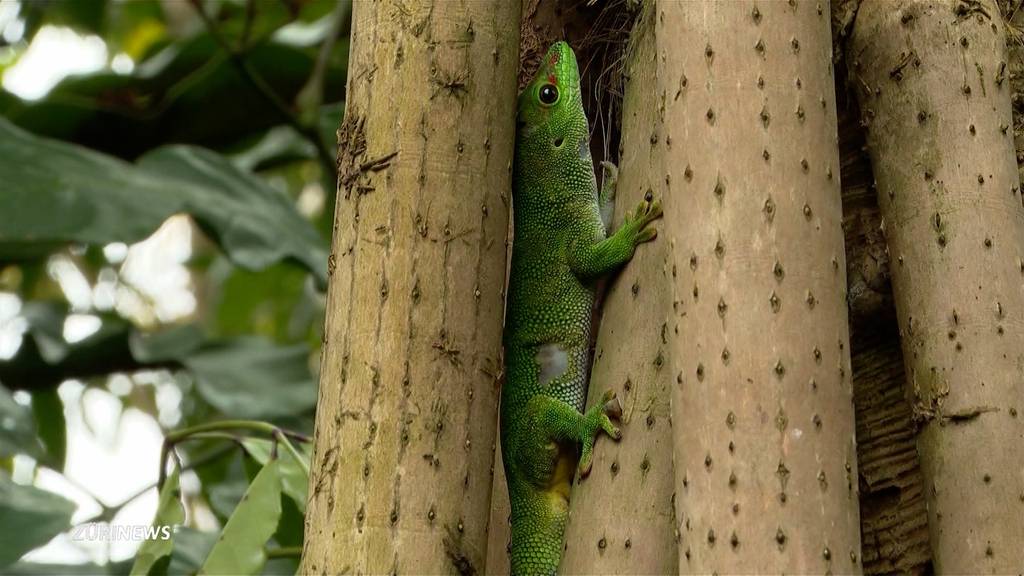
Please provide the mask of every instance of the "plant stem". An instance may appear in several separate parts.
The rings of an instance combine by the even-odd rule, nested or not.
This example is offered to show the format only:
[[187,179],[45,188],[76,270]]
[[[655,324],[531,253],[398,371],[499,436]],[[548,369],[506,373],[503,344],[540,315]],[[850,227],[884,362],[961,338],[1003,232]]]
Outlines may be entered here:
[[[124,507],[147,493],[150,489],[162,487],[162,480],[147,485],[127,497],[118,504],[109,506],[104,504],[97,497],[90,495],[102,508],[101,512],[76,524],[80,525],[101,521],[109,521]],[[191,470],[200,467],[217,459],[234,449],[234,446],[227,445],[213,450],[190,462],[181,467],[181,471]],[[166,463],[166,457],[161,461]]]
[[199,433],[214,432],[221,432],[229,430],[247,430],[273,435],[280,429],[272,424],[260,421],[240,420],[225,420],[201,424],[172,431],[167,434],[164,441],[173,445],[182,440]]
[[283,547],[268,549],[266,552],[268,559],[275,558],[297,557],[301,556],[302,548],[298,546],[292,547]]
[[160,473],[157,486],[162,487],[166,474],[166,463],[168,454],[173,452],[172,447],[179,442],[196,438],[215,438],[237,440],[235,436],[225,433],[231,430],[247,430],[272,436],[282,442],[292,455],[300,464],[308,475],[309,471],[307,466],[295,448],[287,439],[291,438],[303,442],[311,442],[310,437],[300,433],[283,429],[267,422],[247,420],[225,420],[201,424],[168,432],[165,437],[161,450],[160,465]]
[[277,434],[278,438],[303,470],[307,477],[310,475],[309,466],[297,451],[292,444],[287,438],[283,432],[279,430]]

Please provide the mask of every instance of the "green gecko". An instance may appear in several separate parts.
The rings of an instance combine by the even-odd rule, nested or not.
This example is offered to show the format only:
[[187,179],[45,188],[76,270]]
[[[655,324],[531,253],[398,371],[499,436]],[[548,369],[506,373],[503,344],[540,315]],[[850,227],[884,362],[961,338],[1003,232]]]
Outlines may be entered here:
[[501,397],[501,444],[511,506],[511,572],[517,576],[556,573],[562,553],[571,481],[577,470],[581,478],[589,474],[596,435],[602,430],[616,440],[621,433],[611,420],[621,417],[621,406],[610,389],[596,406],[585,412],[592,308],[597,280],[628,262],[639,244],[655,239],[657,231],[648,225],[663,214],[658,202],[647,198],[627,216],[619,229],[609,237],[601,214],[613,197],[617,168],[604,162],[605,179],[599,196],[589,148],[589,126],[582,104],[578,65],[572,49],[563,41],[551,46],[535,78],[519,96],[513,187],[514,236],[504,337],[506,378]]

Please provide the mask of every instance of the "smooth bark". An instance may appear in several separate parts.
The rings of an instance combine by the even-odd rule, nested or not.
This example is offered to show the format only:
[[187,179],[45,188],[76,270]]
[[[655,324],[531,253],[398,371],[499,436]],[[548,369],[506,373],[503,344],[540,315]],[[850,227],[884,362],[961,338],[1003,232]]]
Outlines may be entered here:
[[[614,389],[623,405],[622,438],[618,443],[600,440],[595,450],[591,476],[574,487],[561,572],[567,574],[675,574],[677,563],[673,516],[672,433],[670,407],[672,377],[667,362],[665,313],[671,306],[671,286],[667,273],[668,244],[664,237],[639,249],[622,272],[611,280],[602,308],[588,398],[595,403],[606,389]],[[661,150],[657,145],[662,133],[658,111],[653,2],[635,24],[624,66],[627,80],[623,104],[622,143],[613,229],[648,194],[661,198],[665,194]]]

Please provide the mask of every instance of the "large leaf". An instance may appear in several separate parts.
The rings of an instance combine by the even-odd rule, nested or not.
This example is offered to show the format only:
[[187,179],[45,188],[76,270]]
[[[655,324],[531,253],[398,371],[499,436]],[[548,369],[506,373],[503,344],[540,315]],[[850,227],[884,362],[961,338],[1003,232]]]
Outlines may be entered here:
[[70,519],[76,507],[73,503],[56,494],[33,487],[16,484],[4,475],[0,474],[0,533],[2,540],[0,547],[0,569],[15,562],[29,551],[44,544],[54,537],[70,527]]
[[291,200],[261,180],[238,169],[226,159],[210,151],[194,147],[174,146],[157,150],[142,158],[138,167],[78,146],[33,136],[0,118],[0,214],[9,215],[0,229],[0,256],[39,242],[87,243],[134,242],[147,236],[170,216],[178,212],[189,212],[235,263],[249,269],[261,269],[284,258],[298,261],[310,270],[322,284],[326,282],[326,245],[309,222],[297,212]]
[[0,385],[0,459],[19,453],[38,454],[39,450],[31,415],[29,409],[16,403],[8,389]]
[[8,216],[0,230],[0,242],[17,245],[39,242],[79,242],[97,244],[119,241],[132,242],[145,238],[168,217],[181,209],[182,199],[175,189],[122,161],[77,146],[34,136],[13,126],[5,119],[0,118],[0,174],[4,175],[0,197],[0,212]]
[[284,163],[289,163],[298,160],[307,160],[316,158],[316,149],[314,144],[296,131],[293,127],[286,125],[273,127],[267,131],[256,141],[242,150],[231,155],[232,161],[243,170],[252,171]]
[[234,418],[259,419],[272,419],[312,410],[316,401],[316,387],[309,370],[309,348],[304,345],[281,347],[259,338],[239,338],[222,343],[207,345],[183,359],[183,363],[195,374],[200,395],[221,412]]
[[203,532],[182,526],[175,534],[175,545],[172,553],[170,565],[167,573],[171,575],[195,575],[217,540],[217,534]]
[[29,334],[35,341],[42,359],[50,363],[60,362],[68,353],[68,345],[63,336],[64,323],[68,312],[67,302],[52,300],[27,301],[22,308],[21,314],[28,323]]
[[259,272],[250,272],[220,261],[224,264],[211,266],[207,279],[218,284],[219,290],[209,298],[210,308],[216,311],[207,317],[208,329],[212,335],[219,337],[233,337],[247,335],[260,335],[281,343],[293,343],[306,337],[313,327],[319,326],[323,319],[323,310],[316,315],[302,313],[312,308],[309,299],[316,298],[307,291],[308,273],[292,266],[279,264]]
[[140,363],[155,363],[173,360],[179,360],[195,350],[201,345],[204,339],[201,329],[195,323],[170,327],[154,333],[133,332],[129,339],[129,345],[133,357]]
[[295,259],[312,272],[319,280],[326,282],[327,245],[312,226],[296,209],[293,201],[258,177],[240,170],[225,157],[203,148],[184,146],[172,146],[155,150],[140,159],[139,166],[147,171],[184,187],[181,192],[185,199],[185,208],[221,246],[235,262],[248,269],[262,269],[280,260]]
[[256,472],[250,473],[246,464],[245,459],[239,451],[232,451],[229,459],[225,459],[224,465],[216,467],[208,466],[198,471],[201,483],[201,489],[210,506],[211,510],[223,526],[243,497],[250,483]]
[[32,408],[38,436],[46,450],[47,464],[57,470],[62,471],[66,460],[67,428],[63,403],[55,387],[32,391]]
[[[303,462],[298,462],[290,452],[278,445],[278,458],[280,462],[280,474],[283,492],[293,500],[300,512],[305,513],[308,490],[308,476],[305,470],[309,468],[312,447],[310,443],[300,443],[297,447],[299,455],[303,458]],[[274,441],[250,437],[242,440],[243,447],[255,460],[264,465],[268,463],[271,459]]]
[[[43,98],[36,101],[25,101],[0,89],[0,114],[18,126],[37,134],[74,142],[126,159],[132,159],[166,142],[197,144],[220,149],[263,134],[271,127],[286,124],[287,120],[252,86],[209,34],[199,34],[167,45],[140,63],[130,75],[105,72],[65,79]],[[318,47],[298,48],[277,40],[253,46],[245,55],[246,62],[281,101],[290,103],[306,82],[313,69]],[[325,103],[343,100],[347,61],[347,33],[340,42],[325,78]],[[160,24],[151,23],[146,26],[162,35]],[[130,2],[116,2],[115,6],[139,4],[134,0]],[[143,33],[141,43],[144,49],[149,41]],[[139,40],[128,39],[129,44],[140,44]]]
[[[181,503],[181,497],[179,483],[179,469],[175,466],[173,471],[166,479],[160,492],[157,511],[152,526],[159,531],[169,529],[172,535],[175,527],[181,525],[185,519],[184,510]],[[164,538],[158,537],[145,540],[140,546],[136,555],[136,559],[131,571],[131,576],[143,576],[151,573],[161,560],[168,564],[174,547],[174,541],[172,537]]]
[[267,542],[275,531],[281,514],[281,491],[278,460],[274,459],[265,466],[255,478],[233,514],[226,524],[218,541],[214,546],[200,570],[199,574],[223,574],[246,575],[259,573],[267,559],[265,548]]

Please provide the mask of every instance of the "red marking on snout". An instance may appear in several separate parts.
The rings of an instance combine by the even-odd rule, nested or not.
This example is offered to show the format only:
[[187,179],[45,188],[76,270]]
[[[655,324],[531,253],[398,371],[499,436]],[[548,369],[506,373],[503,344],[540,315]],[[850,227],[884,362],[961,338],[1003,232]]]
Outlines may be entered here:
[[552,84],[557,85],[557,80],[556,76],[552,73],[551,72],[548,76],[548,83]]

